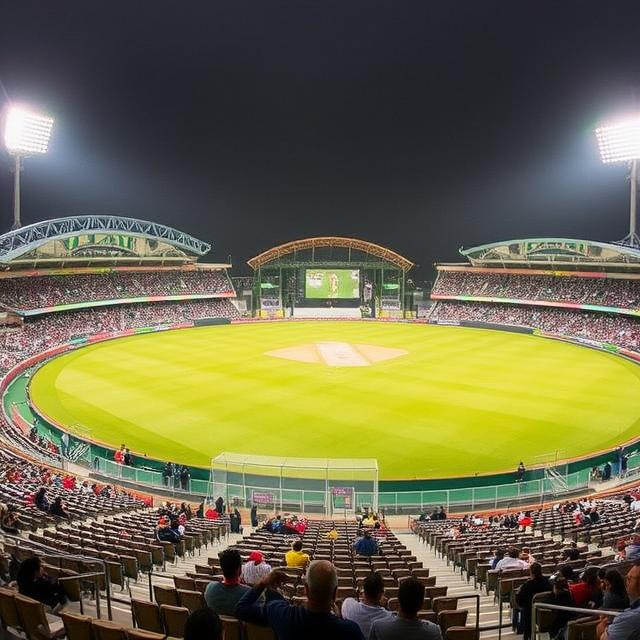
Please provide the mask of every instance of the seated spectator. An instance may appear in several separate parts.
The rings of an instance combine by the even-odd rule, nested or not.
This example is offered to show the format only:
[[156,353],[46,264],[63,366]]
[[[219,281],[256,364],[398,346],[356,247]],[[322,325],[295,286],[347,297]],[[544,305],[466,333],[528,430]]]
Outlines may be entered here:
[[577,581],[579,579],[574,570],[572,566],[567,564],[562,564],[558,566],[556,574],[554,574],[554,579],[564,579],[567,583],[567,585]]
[[13,535],[19,535],[19,528],[22,524],[19,519],[19,518],[15,505],[8,505],[0,504],[0,528],[7,533]]
[[354,551],[359,555],[369,557],[378,554],[380,551],[377,540],[373,537],[371,531],[366,530],[361,537],[357,538],[354,543],[353,546]]
[[156,531],[156,534],[159,541],[165,542],[169,542],[176,544],[180,541],[181,537],[177,529],[171,527],[169,519],[167,516],[163,516],[160,521]]
[[[306,606],[292,606],[273,590],[286,581],[286,573],[274,570],[243,596],[235,610],[236,617],[243,621],[270,626],[279,640],[365,640],[357,624],[352,621],[339,618],[333,612],[338,583],[336,569],[329,561],[318,560],[312,562],[309,566],[306,577],[305,592],[307,600]],[[265,589],[267,603],[263,606],[258,605],[258,601]]]
[[369,640],[442,640],[442,635],[439,627],[432,622],[421,620],[416,616],[424,604],[425,587],[417,578],[409,578],[401,583],[398,593],[399,607],[397,616],[383,618],[372,622]]
[[252,551],[247,562],[242,566],[241,578],[245,585],[253,586],[268,574],[271,572],[271,566],[265,562],[263,554],[259,551]]
[[383,607],[382,602],[384,595],[384,582],[381,574],[374,572],[366,577],[363,583],[363,588],[362,599],[359,601],[354,598],[346,598],[342,605],[341,614],[344,619],[352,620],[359,626],[365,638],[369,638],[371,624],[376,620],[392,617],[392,613]]
[[285,554],[285,562],[287,567],[306,569],[310,561],[310,556],[302,551],[303,546],[302,541],[298,539],[292,543],[292,549]]
[[222,640],[223,636],[223,627],[221,622],[219,616],[208,607],[193,611],[187,618],[184,629],[184,640]]
[[40,510],[45,512],[49,512],[50,506],[48,501],[46,497],[46,489],[42,486],[35,495],[34,500],[34,504],[36,508]]
[[640,562],[636,562],[627,574],[625,579],[628,596],[631,603],[630,607],[611,620],[607,618],[602,619],[597,629],[597,637],[601,640],[635,640],[640,637]]
[[369,513],[363,518],[362,523],[362,525],[371,527],[375,525],[375,517],[373,513]]
[[512,547],[508,550],[508,554],[503,559],[496,563],[495,569],[501,571],[520,569],[528,569],[529,567],[528,563],[520,559],[520,552],[516,547]]
[[333,541],[337,540],[339,536],[339,534],[337,530],[334,526],[325,536],[328,540]]
[[497,548],[494,553],[494,555],[490,562],[491,566],[490,565],[491,570],[495,570],[497,563],[501,561],[505,556],[506,551],[502,548]]
[[585,568],[580,578],[580,581],[570,585],[569,589],[576,607],[585,608],[595,608],[599,607],[602,601],[602,593],[600,588],[599,571],[598,567],[593,566]]
[[542,568],[539,563],[535,562],[530,565],[530,579],[521,585],[516,594],[516,602],[520,611],[520,623],[518,627],[524,635],[524,640],[530,639],[531,625],[531,608],[534,595],[542,592],[551,591],[552,587],[548,577],[543,576]]
[[523,547],[519,557],[520,557],[520,559],[526,562],[531,566],[535,561],[536,563],[535,557],[532,555],[529,547]]
[[628,608],[630,604],[624,580],[619,572],[615,569],[610,569],[605,572],[601,582],[601,587],[603,594],[602,603],[600,608],[607,610],[622,610]]
[[[558,606],[573,607],[574,603],[569,591],[569,585],[565,578],[561,576],[556,578],[553,582],[552,597],[551,595],[550,603]],[[564,640],[564,630],[572,614],[570,612],[561,610],[557,612],[549,630],[549,634],[552,639]]]
[[229,548],[219,553],[220,564],[223,575],[223,582],[210,582],[205,591],[205,600],[207,604],[216,614],[220,615],[233,616],[237,604],[242,596],[249,591],[249,587],[241,584],[240,580],[242,569],[242,560],[240,554],[236,549]]
[[640,560],[640,535],[635,535],[630,538],[628,543],[626,544],[624,549],[625,553],[625,560],[630,561],[636,561]]
[[49,513],[54,516],[66,519],[70,519],[69,514],[65,510],[63,506],[61,497],[56,497],[53,503],[50,508]]
[[577,560],[580,558],[580,554],[578,550],[575,542],[568,547],[562,549],[561,551],[562,559],[566,561],[567,560]]
[[46,575],[42,567],[40,558],[34,556],[26,559],[21,562],[17,572],[16,581],[18,585],[18,589],[21,594],[36,600],[48,606],[55,612],[66,603],[66,597],[62,588],[58,582],[51,579]]

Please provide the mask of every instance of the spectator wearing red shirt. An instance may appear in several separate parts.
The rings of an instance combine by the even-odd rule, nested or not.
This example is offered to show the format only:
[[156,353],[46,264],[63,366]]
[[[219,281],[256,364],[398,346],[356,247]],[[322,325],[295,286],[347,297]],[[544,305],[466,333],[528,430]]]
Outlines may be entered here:
[[123,464],[124,460],[124,445],[122,445],[121,449],[115,451],[114,456],[114,461],[118,464]]
[[576,607],[587,608],[596,608],[600,606],[602,599],[602,595],[599,578],[599,567],[592,566],[585,569],[579,582],[569,585],[569,590]]

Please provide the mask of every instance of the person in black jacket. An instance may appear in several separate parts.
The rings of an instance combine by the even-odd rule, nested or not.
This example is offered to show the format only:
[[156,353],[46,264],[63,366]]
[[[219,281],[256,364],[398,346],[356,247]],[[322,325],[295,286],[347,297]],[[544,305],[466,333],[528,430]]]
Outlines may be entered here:
[[250,513],[251,525],[254,528],[258,526],[257,507],[255,504],[251,507]]
[[[574,602],[569,590],[569,585],[566,579],[562,576],[557,576],[553,582],[553,589],[550,603],[556,605],[570,607],[575,606]],[[549,635],[551,639],[563,640],[565,628],[572,614],[567,611],[558,611],[556,616],[549,630]]]
[[535,562],[530,565],[530,579],[521,585],[516,595],[516,602],[520,611],[520,623],[518,627],[522,632],[525,640],[530,639],[531,623],[531,610],[533,598],[535,594],[545,592],[552,592],[552,587],[549,578],[544,576],[542,572],[542,568],[539,563]]
[[64,509],[62,502],[62,497],[56,497],[53,503],[50,508],[49,513],[54,516],[61,518],[69,519],[69,515]]
[[608,569],[601,578],[603,593],[603,600],[601,608],[607,610],[623,610],[628,608],[630,604],[624,580],[619,572],[615,569]]
[[241,533],[241,515],[238,509],[236,507],[232,513],[231,512],[230,519],[230,529],[231,533]]
[[191,476],[188,467],[182,465],[180,469],[180,479],[181,489],[185,491],[189,490],[189,483]]
[[18,569],[16,579],[19,591],[21,594],[36,600],[50,607],[56,612],[66,602],[66,596],[61,586],[58,582],[51,579],[46,575],[42,567],[39,557],[31,557],[22,561]]
[[163,481],[165,486],[169,486],[171,478],[173,477],[173,466],[171,462],[167,462],[163,469],[162,473]]
[[46,497],[46,489],[43,487],[41,487],[36,494],[34,498],[34,503],[36,508],[44,512],[48,512],[50,507],[49,503]]

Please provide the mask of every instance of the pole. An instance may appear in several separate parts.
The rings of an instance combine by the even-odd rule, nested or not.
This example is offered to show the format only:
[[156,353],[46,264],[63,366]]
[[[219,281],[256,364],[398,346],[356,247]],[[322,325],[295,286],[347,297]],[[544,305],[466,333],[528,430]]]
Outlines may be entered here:
[[21,221],[20,208],[21,210],[20,195],[20,182],[21,160],[20,154],[15,156],[14,179],[14,220],[12,229],[16,230],[22,227]]

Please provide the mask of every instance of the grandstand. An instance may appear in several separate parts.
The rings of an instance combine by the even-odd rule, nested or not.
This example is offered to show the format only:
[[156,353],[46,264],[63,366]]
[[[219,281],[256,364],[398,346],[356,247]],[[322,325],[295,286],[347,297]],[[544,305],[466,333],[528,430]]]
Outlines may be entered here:
[[[91,337],[121,335],[129,332],[231,320],[239,315],[233,303],[235,292],[228,274],[229,264],[197,262],[211,249],[210,245],[178,230],[154,223],[112,216],[79,216],[40,222],[0,236],[0,371],[3,391],[11,379],[8,372],[41,352],[60,352]],[[48,456],[57,449],[59,438],[51,438],[51,430],[39,429],[39,435],[45,437],[35,453]],[[4,407],[4,424],[19,421],[23,437],[30,427],[16,415],[10,416]]]
[[574,340],[593,346],[621,352],[635,360],[640,349],[640,326],[638,322],[640,295],[640,250],[626,246],[572,239],[525,239],[494,243],[460,251],[469,260],[467,264],[436,264],[437,276],[430,298],[437,303],[431,307],[429,318],[431,322],[463,324],[479,322],[489,325],[523,327]]
[[406,274],[415,266],[411,261],[388,248],[355,238],[324,236],[292,241],[269,249],[250,259],[247,264],[254,270],[253,314],[260,317],[338,318],[343,317],[404,317],[406,309]]
[[[51,576],[61,579],[69,602],[59,616],[9,589],[0,589],[0,618],[3,627],[35,637],[37,633],[75,637],[157,638],[182,637],[187,614],[203,605],[206,586],[222,579],[218,552],[231,545],[245,560],[258,549],[272,567],[282,566],[292,537],[248,526],[250,504],[260,504],[260,520],[279,510],[324,513],[326,518],[306,521],[300,537],[312,559],[332,561],[338,573],[337,603],[360,595],[363,580],[373,569],[383,577],[389,610],[397,611],[399,586],[412,576],[425,584],[426,600],[418,616],[439,625],[445,640],[516,637],[510,623],[518,587],[527,579],[527,570],[491,570],[493,549],[508,546],[535,557],[548,576],[564,564],[563,549],[575,542],[574,570],[593,565],[626,573],[630,566],[620,551],[637,525],[628,492],[640,499],[639,487],[617,489],[619,483],[632,482],[638,465],[617,479],[594,485],[585,475],[612,457],[601,453],[580,463],[565,462],[560,476],[558,455],[519,483],[498,474],[475,486],[466,477],[431,486],[413,478],[394,483],[405,489],[379,493],[377,460],[371,458],[356,474],[356,460],[315,460],[317,478],[311,476],[304,459],[223,453],[213,461],[211,476],[192,467],[187,488],[162,474],[163,461],[148,460],[131,468],[105,460],[114,453],[99,443],[82,448],[92,437],[90,430],[71,439],[71,454],[62,457],[60,433],[34,412],[27,393],[33,367],[63,352],[92,342],[135,333],[239,320],[229,265],[199,262],[210,246],[178,231],[130,219],[83,217],[43,223],[0,237],[0,307],[0,372],[4,397],[0,434],[6,447],[0,453],[0,500],[18,513],[15,531],[2,520],[0,578],[9,581],[9,561],[39,556]],[[467,263],[437,265],[429,323],[508,330],[571,341],[639,360],[640,260],[634,249],[585,241],[541,239],[498,243],[464,251]],[[283,246],[254,259],[256,277],[242,282],[243,291],[252,285],[257,316],[282,317],[288,305],[327,319],[326,308],[362,310],[367,282],[374,317],[406,316],[403,257],[373,245],[333,238]],[[190,517],[178,544],[160,540],[158,503],[169,497],[212,502],[220,494],[241,511],[245,534],[230,533],[230,518]],[[410,518],[388,516],[377,536],[383,551],[372,558],[359,557],[352,548],[363,503],[390,513],[410,513]],[[305,286],[325,291],[321,272],[342,269],[358,272],[358,294],[346,305],[318,306]],[[284,567],[287,577],[282,594],[294,605],[305,606],[303,571]],[[225,637],[272,638],[271,632],[225,617]],[[49,500],[62,497],[67,517],[54,516],[34,505],[34,493],[44,484]],[[439,503],[458,513],[443,522],[428,515]],[[593,619],[569,622],[570,634],[595,629]],[[567,496],[554,505],[539,506],[541,499],[592,492],[582,501]],[[516,503],[531,509],[523,526],[511,511]],[[255,468],[269,464],[278,470],[271,479],[263,477]],[[329,463],[347,468],[351,478],[333,472]],[[549,615],[538,620],[541,633],[549,626]],[[610,493],[601,497],[593,494],[594,486]],[[33,619],[41,621],[40,632],[33,630]],[[335,527],[336,542],[326,536]],[[314,273],[309,284],[306,269]]]

